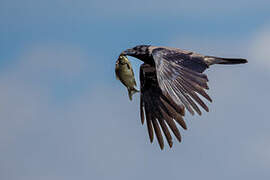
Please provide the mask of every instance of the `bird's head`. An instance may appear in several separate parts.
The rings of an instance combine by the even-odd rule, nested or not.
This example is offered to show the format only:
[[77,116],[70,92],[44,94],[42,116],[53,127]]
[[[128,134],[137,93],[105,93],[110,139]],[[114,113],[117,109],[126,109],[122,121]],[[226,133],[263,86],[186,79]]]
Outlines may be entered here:
[[149,50],[150,49],[148,49],[150,45],[140,45],[136,46],[134,48],[128,49],[127,49],[120,54],[127,56],[131,56],[139,59],[143,61],[145,61],[146,58],[149,58],[150,55]]

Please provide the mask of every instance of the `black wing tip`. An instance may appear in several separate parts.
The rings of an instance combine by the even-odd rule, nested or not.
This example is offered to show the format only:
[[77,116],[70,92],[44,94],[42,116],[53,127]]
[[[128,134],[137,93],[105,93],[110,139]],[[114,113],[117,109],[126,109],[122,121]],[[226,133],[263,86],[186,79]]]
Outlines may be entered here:
[[183,129],[186,130],[188,129],[187,126],[182,126]]
[[[172,148],[173,146],[173,141],[169,141],[171,142],[168,142],[169,148]],[[159,146],[162,152],[164,149],[164,144],[159,144]],[[181,137],[180,140],[178,139],[179,142],[181,142]]]
[[243,64],[248,63],[248,60],[246,59],[241,59],[241,60]]
[[235,60],[239,61],[238,62],[243,64],[248,63],[248,60],[247,59],[239,58]]
[[187,130],[188,129],[186,125],[181,127],[184,128],[182,129]]
[[180,144],[182,140],[181,136],[179,137],[176,136],[178,141],[179,141]]

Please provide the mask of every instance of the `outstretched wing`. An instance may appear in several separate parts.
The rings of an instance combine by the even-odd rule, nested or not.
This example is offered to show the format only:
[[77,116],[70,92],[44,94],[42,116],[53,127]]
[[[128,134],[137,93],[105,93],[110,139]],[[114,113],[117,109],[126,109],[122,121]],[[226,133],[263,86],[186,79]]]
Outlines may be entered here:
[[164,96],[160,87],[157,79],[157,75],[155,67],[148,64],[142,64],[140,68],[140,83],[141,87],[140,104],[140,109],[142,125],[144,123],[144,119],[146,119],[149,136],[151,143],[154,137],[154,131],[157,138],[161,149],[165,148],[164,147],[164,143],[161,130],[161,128],[171,148],[173,144],[172,137],[170,133],[169,127],[180,142],[181,140],[181,136],[179,131],[176,125],[175,120],[179,124],[186,130],[186,125],[182,117],[185,113],[183,105],[178,105],[172,100],[170,96]]
[[201,99],[198,95],[199,94],[211,102],[212,101],[208,94],[204,90],[209,88],[207,84],[208,80],[206,75],[202,73],[208,66],[203,60],[204,56],[190,52],[172,48],[156,48],[152,50],[152,55],[155,62],[156,69],[156,73],[159,86],[162,92],[166,97],[172,99],[178,106],[183,106],[193,115],[195,110],[201,116],[201,111],[198,104],[208,112],[209,110],[205,103]]

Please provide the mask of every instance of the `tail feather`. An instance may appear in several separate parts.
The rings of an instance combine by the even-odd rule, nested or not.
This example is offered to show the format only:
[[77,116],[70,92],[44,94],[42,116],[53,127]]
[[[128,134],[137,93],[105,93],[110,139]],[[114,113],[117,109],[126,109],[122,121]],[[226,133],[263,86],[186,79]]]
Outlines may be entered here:
[[132,89],[128,89],[128,93],[130,101],[132,101],[132,96],[136,93],[140,91],[135,88]]
[[218,57],[210,56],[206,56],[205,58],[206,62],[210,65],[215,64],[243,64],[249,62],[245,59],[239,58],[226,58]]

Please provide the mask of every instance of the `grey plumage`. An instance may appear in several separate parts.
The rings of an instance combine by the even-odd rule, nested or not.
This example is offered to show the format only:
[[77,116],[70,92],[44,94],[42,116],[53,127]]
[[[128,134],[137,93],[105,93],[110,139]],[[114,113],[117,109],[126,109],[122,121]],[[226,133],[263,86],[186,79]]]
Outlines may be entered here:
[[200,95],[212,103],[212,100],[205,90],[209,89],[208,86],[208,78],[203,72],[213,64],[237,64],[246,63],[248,60],[237,58],[225,58],[210,56],[205,56],[196,53],[175,48],[150,46],[148,45],[142,45],[126,50],[120,54],[127,56],[132,56],[141,60],[144,62],[140,68],[140,81],[141,89],[140,102],[141,120],[143,124],[146,117],[149,136],[151,143],[153,140],[153,134],[155,133],[161,149],[165,148],[162,135],[160,128],[161,128],[165,136],[170,147],[172,147],[173,143],[168,127],[170,128],[178,140],[181,141],[181,135],[175,123],[176,122],[185,129],[187,128],[183,118],[186,109],[193,115],[195,112],[200,115],[202,114],[199,106],[208,112],[209,110],[207,106],[204,102],[198,95]]

